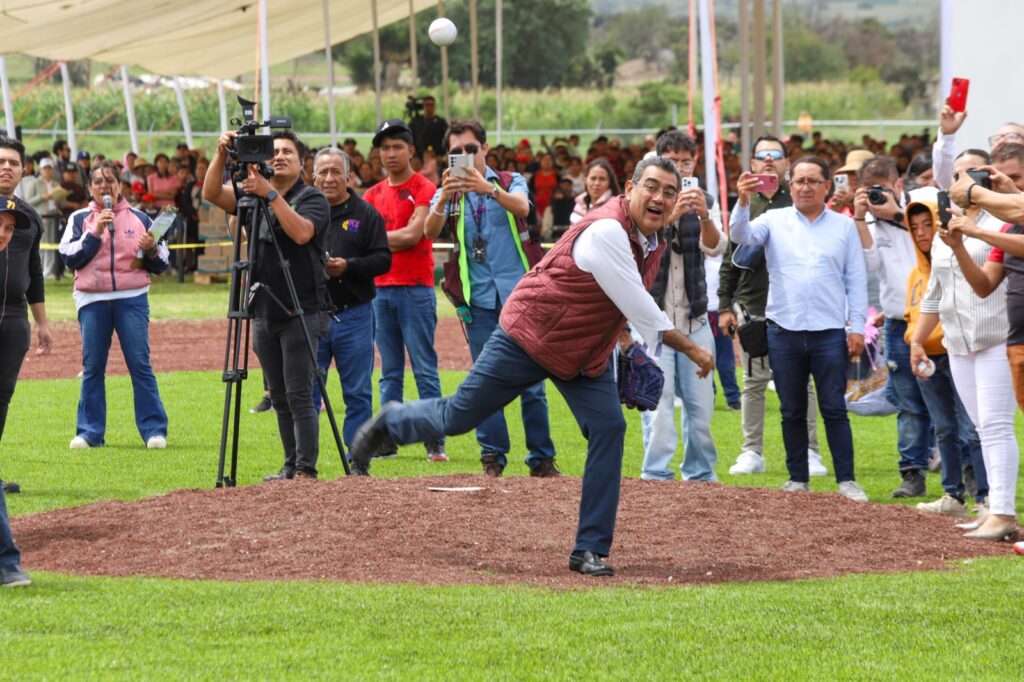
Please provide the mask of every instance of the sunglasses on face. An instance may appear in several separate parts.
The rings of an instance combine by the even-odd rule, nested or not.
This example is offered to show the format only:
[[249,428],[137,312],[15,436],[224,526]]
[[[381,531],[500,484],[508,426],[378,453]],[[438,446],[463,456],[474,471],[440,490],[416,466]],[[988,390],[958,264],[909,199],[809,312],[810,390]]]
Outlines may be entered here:
[[480,146],[473,143],[469,143],[464,146],[453,148],[449,150],[450,154],[464,154],[474,155],[480,151]]
[[762,161],[766,161],[770,159],[776,161],[780,160],[784,157],[784,153],[780,150],[771,149],[767,150],[761,150],[754,153],[753,158]]

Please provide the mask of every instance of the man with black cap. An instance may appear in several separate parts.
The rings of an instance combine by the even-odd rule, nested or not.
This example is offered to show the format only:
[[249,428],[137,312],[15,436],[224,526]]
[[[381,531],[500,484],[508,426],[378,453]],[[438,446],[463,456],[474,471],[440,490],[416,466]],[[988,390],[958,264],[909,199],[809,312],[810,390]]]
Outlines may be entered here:
[[[434,338],[436,327],[436,300],[434,288],[434,264],[431,240],[424,237],[424,224],[436,186],[410,166],[415,150],[412,131],[402,119],[387,119],[378,125],[373,141],[388,177],[367,190],[362,198],[374,207],[384,219],[390,249],[393,255],[390,271],[376,278],[377,294],[373,301],[376,330],[376,343],[381,356],[380,403],[402,402],[406,349],[409,355],[420,399],[441,398]],[[426,443],[428,460],[442,462],[448,459],[441,440]]]
[[413,134],[416,155],[422,158],[423,152],[431,150],[437,155],[441,155],[445,142],[445,136],[448,126],[447,121],[442,117],[436,115],[436,101],[433,96],[428,95],[422,98],[423,107],[422,113],[413,117],[409,123],[410,129]]
[[[30,308],[37,325],[38,355],[49,354],[52,341],[45,310],[43,274],[39,249],[43,231],[41,219],[34,209],[24,201],[14,197],[14,190],[21,181],[24,164],[24,147],[20,141],[0,135],[0,196],[0,205],[5,223],[13,226],[13,230],[4,230],[0,238],[0,282],[4,282],[0,294],[0,439],[3,434],[9,405],[14,393],[16,381],[25,355],[31,345],[31,330],[27,313]],[[9,481],[2,484],[4,492],[20,492],[20,486]],[[0,570],[4,561],[3,550],[0,546]]]
[[85,151],[80,151],[77,155],[77,170],[79,174],[79,182],[83,187],[87,187],[90,183],[91,158],[89,152]]

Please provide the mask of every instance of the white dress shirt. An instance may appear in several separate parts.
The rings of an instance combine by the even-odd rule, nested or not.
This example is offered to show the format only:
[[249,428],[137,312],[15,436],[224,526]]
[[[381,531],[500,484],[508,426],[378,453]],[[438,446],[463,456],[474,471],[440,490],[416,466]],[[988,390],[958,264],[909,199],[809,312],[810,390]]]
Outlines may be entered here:
[[[655,357],[660,355],[662,334],[674,328],[665,312],[660,309],[644,285],[626,233],[619,222],[610,218],[596,221],[581,233],[573,245],[572,256],[575,263],[583,271],[592,274],[600,287],[627,319],[632,327],[642,338]],[[657,242],[657,234],[647,238],[638,233],[644,252],[644,259],[653,257]]]

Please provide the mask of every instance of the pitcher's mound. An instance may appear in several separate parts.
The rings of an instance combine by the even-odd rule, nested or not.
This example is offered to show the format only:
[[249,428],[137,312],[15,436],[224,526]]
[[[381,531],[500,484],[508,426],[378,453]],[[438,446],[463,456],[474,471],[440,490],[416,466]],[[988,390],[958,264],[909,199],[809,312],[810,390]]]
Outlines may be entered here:
[[567,556],[573,545],[581,483],[579,479],[488,478],[469,474],[430,478],[383,479],[343,478],[328,482],[286,481],[235,489],[184,490],[131,503],[109,501],[14,519],[15,531],[27,568],[78,574],[236,580],[331,580],[398,583],[519,583],[557,587],[620,584],[668,584],[826,577],[855,572],[894,572],[945,569],[953,559],[1007,553],[1005,544],[965,539],[949,517],[922,514],[903,506],[854,503],[834,494],[788,494],[774,490],[673,482],[623,481],[616,538],[609,562],[617,569],[614,579],[588,579],[567,570]]

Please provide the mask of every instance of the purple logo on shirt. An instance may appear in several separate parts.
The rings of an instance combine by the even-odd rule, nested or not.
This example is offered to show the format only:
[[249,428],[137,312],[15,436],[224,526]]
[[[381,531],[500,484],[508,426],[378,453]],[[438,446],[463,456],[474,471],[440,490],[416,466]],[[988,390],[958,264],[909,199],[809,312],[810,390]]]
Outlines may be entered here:
[[341,225],[342,229],[351,232],[358,233],[360,226],[360,221],[353,219],[348,219],[343,221]]

